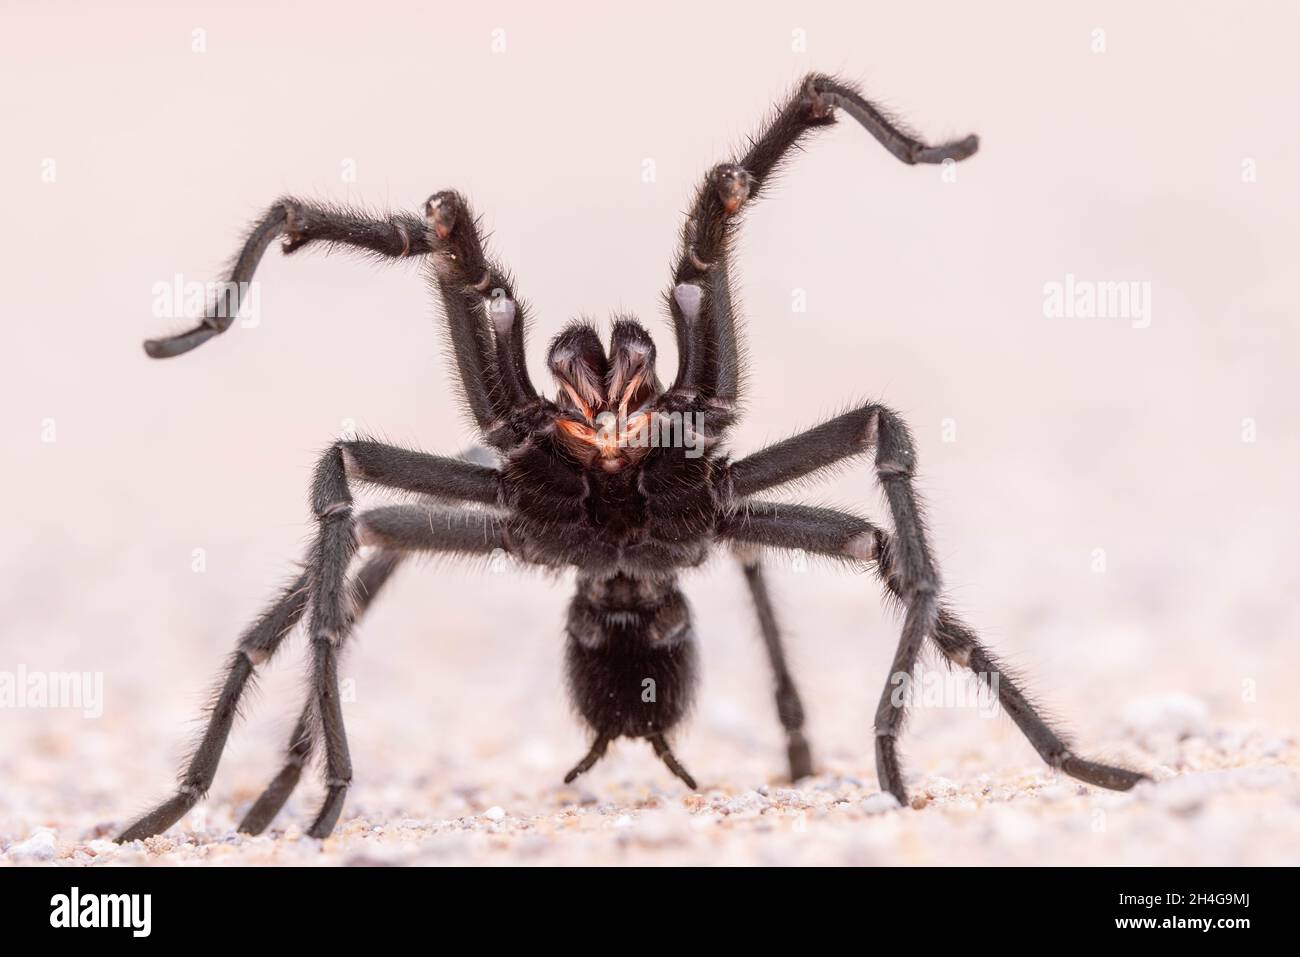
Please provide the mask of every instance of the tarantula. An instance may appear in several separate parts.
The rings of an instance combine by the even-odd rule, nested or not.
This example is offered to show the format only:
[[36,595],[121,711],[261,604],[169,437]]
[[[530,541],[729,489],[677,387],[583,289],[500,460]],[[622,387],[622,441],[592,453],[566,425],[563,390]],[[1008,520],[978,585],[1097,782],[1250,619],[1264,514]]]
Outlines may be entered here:
[[[126,828],[118,841],[140,839],[168,829],[208,792],[245,688],[305,614],[311,641],[310,694],[291,735],[285,765],[243,818],[240,831],[259,834],[282,808],[317,745],[322,745],[326,795],[308,833],[326,838],[337,822],[353,775],[338,689],[338,658],[354,624],[408,553],[505,554],[522,563],[576,570],[576,591],[568,610],[566,659],[569,690],[594,742],[565,782],[592,768],[616,737],[644,738],[673,773],[696,789],[667,742],[692,700],[696,654],[688,604],[676,585],[679,571],[701,565],[716,543],[732,546],[742,564],[774,675],[777,711],[786,733],[790,777],[795,780],[813,773],[801,702],[790,674],[759,557],[761,549],[793,549],[869,566],[904,610],[901,635],[875,719],[875,755],[880,787],[906,804],[904,778],[896,748],[906,709],[894,693],[898,676],[909,676],[927,636],[947,659],[993,681],[1001,705],[1049,765],[1089,784],[1123,791],[1144,775],[1080,758],[1044,719],[974,634],[940,599],[940,581],[913,482],[917,457],[908,429],[895,411],[869,403],[758,452],[732,460],[722,446],[737,418],[742,369],[730,278],[732,241],[743,209],[760,196],[807,134],[833,124],[842,109],[904,164],[966,160],[979,148],[976,136],[930,147],[893,121],[850,84],[828,75],[811,75],[801,82],[737,160],[717,166],[704,178],[683,228],[675,272],[665,300],[680,356],[672,383],[665,389],[655,371],[655,346],[648,332],[632,318],[615,321],[607,349],[591,324],[572,322],[551,343],[546,362],[559,387],[553,400],[536,391],[525,364],[525,310],[504,270],[486,256],[473,213],[457,192],[436,192],[420,216],[398,213],[382,218],[287,198],[275,202],[251,231],[229,274],[231,287],[250,281],[260,258],[278,236],[287,254],[317,243],[394,259],[422,257],[441,303],[461,391],[478,430],[495,453],[492,464],[415,452],[364,439],[335,442],[320,458],[309,495],[318,530],[301,573],[245,632],[229,662],[207,726],[173,796]],[[892,518],[892,533],[856,515],[827,508],[771,503],[756,496],[870,451]],[[237,313],[229,301],[210,305],[196,329],[144,343],[151,358],[175,357],[226,331]],[[355,485],[379,486],[422,495],[421,504],[391,505],[353,514]],[[348,574],[362,546],[371,552],[350,580]]]

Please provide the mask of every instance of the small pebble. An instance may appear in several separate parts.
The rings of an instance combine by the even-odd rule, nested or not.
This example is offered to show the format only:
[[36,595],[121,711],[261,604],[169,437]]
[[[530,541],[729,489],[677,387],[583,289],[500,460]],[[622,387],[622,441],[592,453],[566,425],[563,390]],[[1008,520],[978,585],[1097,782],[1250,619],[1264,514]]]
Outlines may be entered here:
[[51,861],[55,858],[56,848],[56,835],[52,830],[43,828],[36,831],[21,843],[11,846],[8,851],[8,857],[15,861]]
[[900,807],[899,803],[893,795],[885,792],[879,792],[864,799],[861,803],[862,810],[871,815],[882,814]]

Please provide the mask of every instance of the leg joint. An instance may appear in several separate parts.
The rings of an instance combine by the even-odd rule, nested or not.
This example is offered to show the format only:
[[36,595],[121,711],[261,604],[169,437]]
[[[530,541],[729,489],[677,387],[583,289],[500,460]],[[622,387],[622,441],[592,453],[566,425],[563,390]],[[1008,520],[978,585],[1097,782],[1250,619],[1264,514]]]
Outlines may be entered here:
[[349,501],[339,501],[330,503],[317,511],[317,517],[323,521],[347,516],[351,514],[354,505]]
[[844,550],[845,554],[859,561],[871,563],[879,561],[883,553],[879,530],[872,528],[854,535],[845,543]]
[[241,646],[239,650],[248,661],[251,666],[255,668],[265,663],[270,657],[270,652],[265,648],[250,646]]
[[348,485],[345,454],[346,443],[337,442],[323,453],[316,468],[311,493],[311,503],[316,516],[323,520],[351,513],[352,496]]

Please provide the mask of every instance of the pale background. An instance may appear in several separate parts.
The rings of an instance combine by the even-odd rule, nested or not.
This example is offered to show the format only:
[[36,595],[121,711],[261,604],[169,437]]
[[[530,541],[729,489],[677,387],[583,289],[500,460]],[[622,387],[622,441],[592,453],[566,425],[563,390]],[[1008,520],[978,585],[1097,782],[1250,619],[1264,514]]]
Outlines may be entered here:
[[[1287,4],[698,4],[387,4],[139,3],[129,15],[95,4],[5,2],[0,36],[5,290],[3,615],[0,669],[103,671],[106,713],[95,721],[67,711],[0,710],[0,858],[76,862],[186,858],[252,860],[1244,863],[1295,861],[1300,822],[1296,742],[1298,536],[1295,258],[1300,140],[1295,8]],[[150,315],[154,283],[216,277],[250,219],[281,193],[417,211],[429,192],[454,186],[471,196],[535,312],[531,359],[571,315],[634,311],[657,333],[666,369],[676,360],[658,306],[681,216],[696,183],[807,70],[844,71],[931,139],[978,131],[983,149],[947,183],[936,168],[904,168],[848,121],[818,138],[746,224],[739,269],[753,377],[736,450],[755,449],[864,397],[888,400],[915,428],[936,544],[952,600],[1093,751],[1155,771],[1163,784],[1118,798],[1052,778],[1008,720],[937,707],[917,714],[906,742],[914,792],[933,796],[928,808],[873,816],[870,720],[897,634],[871,578],[814,566],[773,572],[823,774],[800,792],[775,789],[784,760],[761,650],[737,571],[723,558],[689,580],[704,660],[700,705],[678,753],[710,789],[690,800],[642,746],[624,743],[574,791],[555,786],[587,744],[562,694],[561,625],[568,581],[439,565],[405,569],[360,631],[344,668],[357,693],[346,709],[358,778],[337,837],[322,852],[298,836],[319,791],[305,786],[275,826],[288,837],[225,844],[231,826],[273,771],[301,693],[298,640],[279,658],[234,736],[209,802],[151,850],[113,851],[98,838],[165,793],[203,693],[239,631],[286,575],[311,533],[304,493],[315,458],[345,425],[430,450],[459,451],[471,438],[453,400],[430,296],[415,266],[270,252],[261,270],[263,319],[168,363],[146,360],[139,341],[184,325]],[[1065,277],[1152,283],[1153,322],[1043,318],[1043,284]],[[866,469],[853,468],[817,489],[813,498],[882,514]]]

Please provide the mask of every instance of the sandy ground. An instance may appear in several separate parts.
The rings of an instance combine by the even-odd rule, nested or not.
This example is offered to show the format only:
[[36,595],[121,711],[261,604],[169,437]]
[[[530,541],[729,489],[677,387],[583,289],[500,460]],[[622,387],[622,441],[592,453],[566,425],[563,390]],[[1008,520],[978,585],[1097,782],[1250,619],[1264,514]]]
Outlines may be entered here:
[[[0,674],[83,672],[102,682],[102,708],[0,707],[0,863],[126,863],[1295,863],[1299,861],[1300,533],[1294,490],[1300,450],[1294,257],[1300,139],[1293,50],[1294,7],[1166,4],[1012,5],[996,19],[980,6],[763,2],[736,11],[678,2],[559,19],[531,3],[445,10],[422,3],[367,14],[324,0],[308,24],[289,10],[175,3],[136,6],[140,16],[56,3],[16,7],[0,36],[5,214],[22,227],[4,231],[7,369],[0,378],[6,514],[0,557]],[[870,577],[782,559],[771,572],[821,774],[790,790],[764,657],[737,570],[722,556],[686,581],[701,643],[702,681],[697,709],[676,750],[706,789],[688,795],[642,745],[623,743],[573,789],[558,783],[588,744],[563,700],[561,624],[569,584],[499,567],[414,566],[403,570],[360,629],[343,667],[356,782],[336,835],[322,845],[301,836],[321,789],[306,782],[266,838],[241,840],[231,828],[275,770],[303,691],[300,637],[270,668],[235,732],[208,801],[161,839],[120,849],[104,839],[167,792],[217,667],[309,540],[304,492],[321,448],[351,430],[438,452],[468,445],[418,272],[308,253],[262,263],[260,320],[173,362],[149,363],[139,341],[187,324],[156,290],[213,278],[249,219],[281,193],[414,211],[435,188],[464,190],[535,311],[528,358],[539,373],[546,342],[571,316],[634,312],[656,333],[664,369],[676,362],[658,310],[682,210],[697,181],[803,72],[841,69],[931,137],[979,132],[982,150],[953,176],[898,164],[847,123],[811,146],[746,223],[736,273],[752,362],[746,414],[732,445],[745,452],[865,398],[884,398],[912,423],[948,598],[1092,753],[1150,771],[1157,783],[1115,796],[1051,776],[1006,717],[985,717],[949,685],[917,711],[904,743],[917,808],[892,809],[877,795],[869,729],[898,631]],[[1149,284],[1149,321],[1049,315],[1044,290],[1067,279]],[[862,467],[788,496],[883,515]],[[446,77],[473,77],[473,95],[459,95]]]
[[[299,688],[295,647],[272,669],[233,740],[211,797],[171,832],[125,848],[106,840],[133,813],[167,792],[171,757],[180,755],[184,724],[219,653],[217,635],[206,657],[190,642],[122,650],[108,663],[104,715],[95,720],[67,710],[6,713],[0,763],[0,861],[6,863],[113,864],[297,864],[460,863],[921,864],[1286,864],[1300,859],[1300,751],[1294,734],[1257,702],[1171,691],[1170,667],[1154,688],[1134,668],[1117,678],[1105,656],[1086,651],[1039,661],[1037,688],[1078,727],[1084,751],[1148,770],[1156,781],[1123,795],[1087,788],[1041,767],[1014,727],[928,659],[920,678],[931,683],[906,739],[914,806],[900,809],[876,787],[868,732],[878,673],[887,661],[889,619],[874,612],[867,577],[777,567],[775,588],[786,599],[810,590],[825,602],[817,633],[795,626],[794,652],[809,705],[820,774],[794,789],[780,779],[783,756],[757,640],[733,569],[720,561],[694,590],[704,637],[704,680],[698,714],[677,750],[705,787],[688,794],[639,743],[623,742],[576,787],[558,783],[585,743],[565,707],[559,682],[558,627],[539,626],[521,642],[489,607],[480,606],[436,659],[426,653],[438,630],[437,604],[455,590],[487,596],[500,581],[494,572],[407,568],[363,627],[343,675],[357,780],[337,833],[324,843],[302,836],[320,789],[306,782],[265,837],[242,838],[233,826],[274,770]],[[561,590],[546,580],[505,573],[515,611],[531,621],[563,601]],[[1187,679],[1214,671],[1213,654],[1177,663]],[[1139,647],[1147,641],[1136,627],[1122,637]],[[185,677],[159,685],[159,672]],[[176,620],[194,620],[178,602]]]

